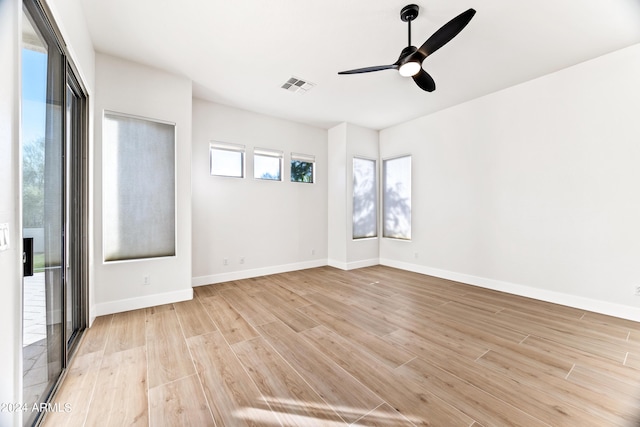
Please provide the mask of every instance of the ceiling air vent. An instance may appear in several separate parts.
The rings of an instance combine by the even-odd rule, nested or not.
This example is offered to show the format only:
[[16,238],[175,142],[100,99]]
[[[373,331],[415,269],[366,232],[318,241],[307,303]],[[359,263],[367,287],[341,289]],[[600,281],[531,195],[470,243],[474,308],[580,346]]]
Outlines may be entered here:
[[280,87],[291,92],[297,92],[303,94],[312,89],[316,84],[294,77],[289,78],[286,82]]

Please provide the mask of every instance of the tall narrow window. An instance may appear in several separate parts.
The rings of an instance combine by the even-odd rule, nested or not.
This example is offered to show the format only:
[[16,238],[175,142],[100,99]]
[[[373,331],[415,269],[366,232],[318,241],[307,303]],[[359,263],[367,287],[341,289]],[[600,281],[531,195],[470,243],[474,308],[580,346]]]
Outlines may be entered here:
[[376,160],[353,157],[353,238],[356,239],[373,237],[377,237],[377,196],[376,173]]
[[103,129],[103,221],[104,257],[105,261],[112,261],[169,256],[175,256],[175,125],[171,124],[113,113],[105,113]]
[[282,166],[283,152],[281,151],[256,148],[254,150],[254,178],[257,179],[281,181],[282,179]]
[[384,160],[383,167],[384,180],[383,185],[383,237],[411,240],[411,156],[404,156],[396,158]]
[[210,171],[211,175],[223,176],[240,178],[244,178],[244,157],[245,149],[244,145],[216,142],[210,143]]
[[311,155],[291,153],[291,181],[294,182],[313,183],[315,180],[315,156]]

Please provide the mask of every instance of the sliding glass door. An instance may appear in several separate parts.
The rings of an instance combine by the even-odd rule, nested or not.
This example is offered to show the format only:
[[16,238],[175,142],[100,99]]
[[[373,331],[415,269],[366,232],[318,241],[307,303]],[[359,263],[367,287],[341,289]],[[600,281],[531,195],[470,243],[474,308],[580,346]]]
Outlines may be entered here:
[[42,413],[30,409],[47,402],[67,364],[69,353],[85,324],[83,295],[85,254],[82,250],[85,238],[83,214],[86,209],[83,183],[86,170],[83,158],[85,143],[84,131],[85,97],[68,63],[54,30],[37,1],[24,1],[22,31],[22,210],[24,259],[23,294],[23,402],[29,410],[24,412],[24,425],[33,425]]
[[84,216],[86,204],[86,158],[85,131],[84,127],[86,106],[85,98],[77,81],[69,70],[67,74],[66,99],[66,133],[65,160],[66,171],[65,246],[66,250],[65,265],[65,340],[67,351],[71,351],[76,343],[80,332],[85,327],[85,294],[83,285],[86,281],[87,259],[83,254],[88,254]]

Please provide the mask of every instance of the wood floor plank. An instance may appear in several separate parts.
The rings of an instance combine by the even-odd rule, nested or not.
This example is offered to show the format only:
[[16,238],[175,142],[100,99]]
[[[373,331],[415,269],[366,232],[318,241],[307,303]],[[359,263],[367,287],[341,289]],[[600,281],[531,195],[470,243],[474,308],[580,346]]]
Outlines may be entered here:
[[640,332],[640,323],[629,320],[601,314],[592,312],[585,312],[583,318],[584,321],[589,322],[596,322],[607,325],[616,326],[627,330]]
[[145,426],[149,424],[148,415],[147,380],[147,361],[145,347],[136,347],[134,348],[104,355],[104,357],[99,371],[91,407],[86,421],[86,425],[117,426]]
[[309,300],[318,305],[331,312],[341,316],[364,330],[379,336],[382,336],[392,332],[398,328],[392,325],[387,322],[358,307],[351,306],[343,303],[331,297],[317,293],[313,293],[305,296]]
[[564,358],[569,362],[584,366],[591,367],[608,372],[609,375],[620,377],[628,377],[634,382],[639,373],[632,372],[620,362],[591,353],[587,350],[579,349],[563,343],[535,336],[529,336],[520,343],[524,346],[529,346],[551,355]]
[[261,292],[273,286],[274,284],[270,276],[261,276],[233,281],[234,289],[240,290],[249,295],[252,295],[257,292]]
[[173,304],[164,304],[162,305],[154,306],[146,308],[144,313],[148,316],[149,316],[163,312],[168,311],[175,311],[175,308]]
[[563,317],[568,320],[578,320],[584,316],[584,310],[559,305],[517,295],[504,293],[499,291],[463,284],[455,284],[465,290],[464,298],[472,298],[481,301],[488,301],[520,312],[536,314],[541,317],[551,316],[552,317]]
[[640,354],[634,353],[628,353],[625,359],[624,364],[626,366],[634,368],[638,370],[640,370]]
[[505,322],[509,324],[516,325],[530,334],[554,340],[554,341],[571,344],[577,348],[583,349],[599,355],[623,362],[626,351],[619,347],[626,344],[626,334],[622,337],[615,337],[603,334],[592,329],[587,329],[574,323],[564,322],[541,318],[523,313],[514,313],[510,310],[505,310],[496,315],[498,322]]
[[288,301],[282,299],[278,296],[273,294],[269,291],[262,291],[254,294],[254,298],[263,306],[268,308],[273,315],[296,332],[299,332],[316,326],[319,324],[293,307],[288,306]]
[[567,378],[570,382],[578,384],[588,389],[598,390],[606,394],[617,396],[617,400],[628,406],[627,412],[631,411],[640,414],[640,384],[634,378],[638,374],[629,372],[628,376],[612,375],[611,371],[607,371],[592,367],[586,366],[576,365]]
[[215,331],[217,329],[202,305],[199,299],[193,299],[191,300],[179,302],[174,304],[175,310],[181,325],[184,334],[186,338],[198,335],[201,335]]
[[[419,346],[421,350],[420,358],[425,360],[495,397],[553,426],[598,426],[603,424],[603,420],[576,408],[548,394],[544,391],[486,368],[470,359],[431,339],[433,336],[426,338],[409,333],[403,334],[399,331],[386,337],[409,349]],[[421,375],[421,368],[415,369],[415,375]],[[456,398],[464,401],[463,394]],[[521,398],[526,395],[526,399]]]
[[405,417],[385,402],[378,407],[355,422],[351,424],[352,426],[373,427],[411,427],[416,426]]
[[194,367],[175,311],[172,306],[170,309],[163,309],[151,313],[147,310],[146,323],[146,329],[149,387],[152,388],[194,374]]
[[549,365],[543,362],[530,358],[521,358],[506,350],[490,350],[476,360],[486,366],[498,367],[503,370],[510,371],[516,369],[529,375],[537,375],[541,373],[561,379],[566,378],[573,366],[569,366],[568,368]]
[[314,305],[299,308],[298,310],[313,319],[318,323],[359,344],[365,348],[376,358],[391,367],[395,368],[405,363],[415,357],[415,354],[398,347],[391,345],[381,338],[362,329],[356,326],[339,315],[327,313]]
[[321,288],[316,287],[316,283],[321,281],[314,273],[320,269],[312,269],[310,273],[306,272],[303,270],[279,274],[276,283],[288,290],[304,297],[308,293],[320,291]]
[[271,312],[252,296],[239,289],[228,289],[221,292],[222,297],[240,313],[253,327],[275,321],[277,319]]
[[445,346],[451,346],[452,350],[457,345],[459,351],[463,349],[472,355],[480,349],[484,350],[474,357],[477,357],[487,349],[508,347],[517,344],[527,337],[523,334],[497,326],[492,328],[490,323],[484,321],[472,322],[473,317],[459,318],[457,313],[448,312],[444,305],[441,309],[433,309],[429,312],[421,312],[421,314],[409,310],[405,313],[398,313],[392,316],[388,316],[387,320],[400,328],[411,332],[417,335],[427,337],[432,336]]
[[493,351],[489,351],[476,362],[503,374],[514,380],[523,382],[532,386],[542,388],[550,395],[577,408],[587,412],[600,419],[606,420],[605,425],[625,425],[631,422],[638,421],[637,414],[620,413],[621,406],[619,399],[615,399],[601,391],[588,388],[569,382],[563,377],[559,377],[556,372],[550,373],[536,370],[535,365],[518,363],[518,361],[503,356]]
[[111,324],[113,319],[113,315],[108,315],[104,316],[100,316],[95,319],[91,327],[85,332],[82,344],[77,353],[79,355],[95,352],[104,352],[108,338],[109,333],[111,328]]
[[160,385],[149,390],[150,412],[150,421],[149,425],[156,427],[193,426],[216,426],[204,396],[202,390],[198,377],[194,374],[166,384]]
[[321,398],[287,362],[268,345],[262,336],[232,345],[233,350],[262,394],[262,396],[285,426],[312,424],[316,423],[325,426],[346,426],[345,422],[331,407],[328,403]]
[[400,329],[384,337],[385,341],[405,349],[418,356],[425,356],[434,344],[442,347],[452,352],[469,360],[474,360],[481,356],[488,350],[488,346],[480,343],[476,340],[468,340],[464,337],[446,332],[439,328],[437,324],[435,324],[428,329],[421,330],[407,329]]
[[195,298],[204,298],[213,296],[218,295],[219,288],[215,283],[210,285],[198,286],[194,286],[193,289]]
[[346,422],[351,423],[365,415],[382,403],[382,399],[365,387],[340,367],[315,350],[310,348],[303,339],[280,321],[277,321],[257,327],[262,335],[279,354],[286,358],[289,363],[314,389]]
[[105,350],[105,354],[109,354],[138,347],[145,346],[146,342],[145,331],[145,310],[134,310],[115,314],[114,313],[111,325],[111,332],[108,337]]
[[283,300],[286,301],[288,306],[292,308],[296,308],[311,304],[311,302],[304,298],[304,297],[280,284],[282,282],[276,279],[273,281],[277,284],[269,289],[270,293],[279,297]]
[[416,383],[412,379],[400,375],[346,340],[323,326],[320,326],[300,333],[320,351],[356,378],[413,423],[420,426],[440,425],[453,426],[469,426],[474,420],[452,406],[438,398],[430,391]]
[[67,403],[69,406],[69,411],[57,411],[47,413],[42,424],[45,427],[69,427],[84,426],[87,415],[89,411],[103,356],[102,352],[97,352],[93,351],[82,354],[77,354],[72,363],[61,387],[52,402],[63,409]]
[[221,296],[216,296],[201,299],[201,303],[207,312],[227,341],[232,344],[259,336],[259,334],[242,316],[238,311]]
[[[449,402],[462,412],[483,425],[497,425],[529,427],[536,426],[547,426],[546,423],[530,415],[459,378],[451,373],[436,366],[419,357],[400,367],[396,371],[417,381],[445,402]],[[466,398],[460,399],[460,395]]]
[[248,375],[220,332],[214,332],[204,335],[195,336],[188,339],[188,344],[191,351],[202,387],[217,426],[229,426],[276,425],[280,424],[267,401]]
[[[497,314],[489,314],[482,310],[478,310],[452,302],[433,308],[427,316],[432,320],[434,316],[438,316],[443,320],[454,323],[464,324],[476,330],[484,332],[485,337],[490,336],[499,338],[497,344],[502,340],[517,343],[526,337],[528,333],[520,329],[518,324],[510,324],[506,322],[500,323],[497,319]],[[411,312],[415,315],[421,316],[419,313]]]

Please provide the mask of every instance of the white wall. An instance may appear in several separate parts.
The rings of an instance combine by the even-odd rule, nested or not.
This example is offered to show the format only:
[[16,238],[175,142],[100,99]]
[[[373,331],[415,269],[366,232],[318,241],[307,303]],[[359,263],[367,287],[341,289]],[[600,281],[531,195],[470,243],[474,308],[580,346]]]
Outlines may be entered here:
[[[191,278],[191,130],[192,93],[191,80],[159,70],[103,54],[96,54],[95,146],[94,202],[95,210],[94,222],[95,244],[95,272],[94,285],[95,305],[92,311],[93,315],[101,315],[189,299],[192,297]],[[102,168],[101,148],[102,140],[102,117],[104,110],[117,112],[175,123],[177,132],[176,145],[176,181],[177,237],[175,257],[120,262],[104,263],[102,247],[102,175],[110,172]],[[143,285],[144,276],[150,276],[150,285]]]
[[343,123],[330,129],[328,134],[329,168],[330,173],[328,214],[329,228],[328,235],[329,255],[328,264],[345,270],[379,264],[379,238],[360,239],[354,240],[352,231],[353,225],[353,157],[357,156],[377,160],[379,155],[379,137],[377,131],[357,126],[347,123]]
[[328,130],[328,140],[327,144],[328,154],[328,168],[329,172],[328,187],[328,265],[347,270],[347,249],[346,242],[349,237],[347,221],[347,159],[346,155],[347,143],[347,123],[342,123]]
[[[192,194],[193,224],[193,285],[201,285],[327,264],[327,134],[326,130],[195,99],[193,103]],[[246,145],[246,179],[213,176],[209,172],[209,144],[213,140]],[[278,182],[253,179],[253,147],[282,150],[285,154],[283,181]],[[290,182],[290,152],[316,155],[316,182],[312,184]],[[223,258],[228,259],[228,265],[223,265]],[[239,262],[244,256],[244,264]]]
[[[8,250],[0,252],[0,286],[2,290],[0,301],[0,342],[4,343],[0,356],[0,403],[21,402],[22,367],[21,358],[22,337],[21,328],[21,254],[20,210],[15,201],[19,199],[20,190],[19,149],[19,98],[20,94],[19,65],[20,26],[21,2],[17,0],[0,0],[0,86],[0,223],[8,223],[10,228],[10,246]],[[20,414],[0,410],[0,426],[20,426]]]
[[381,263],[625,317],[640,320],[640,297],[633,296],[634,287],[640,284],[640,125],[640,44],[473,101],[381,131],[381,156],[386,157],[408,153],[413,154],[413,239],[410,243],[383,239],[381,246]]

